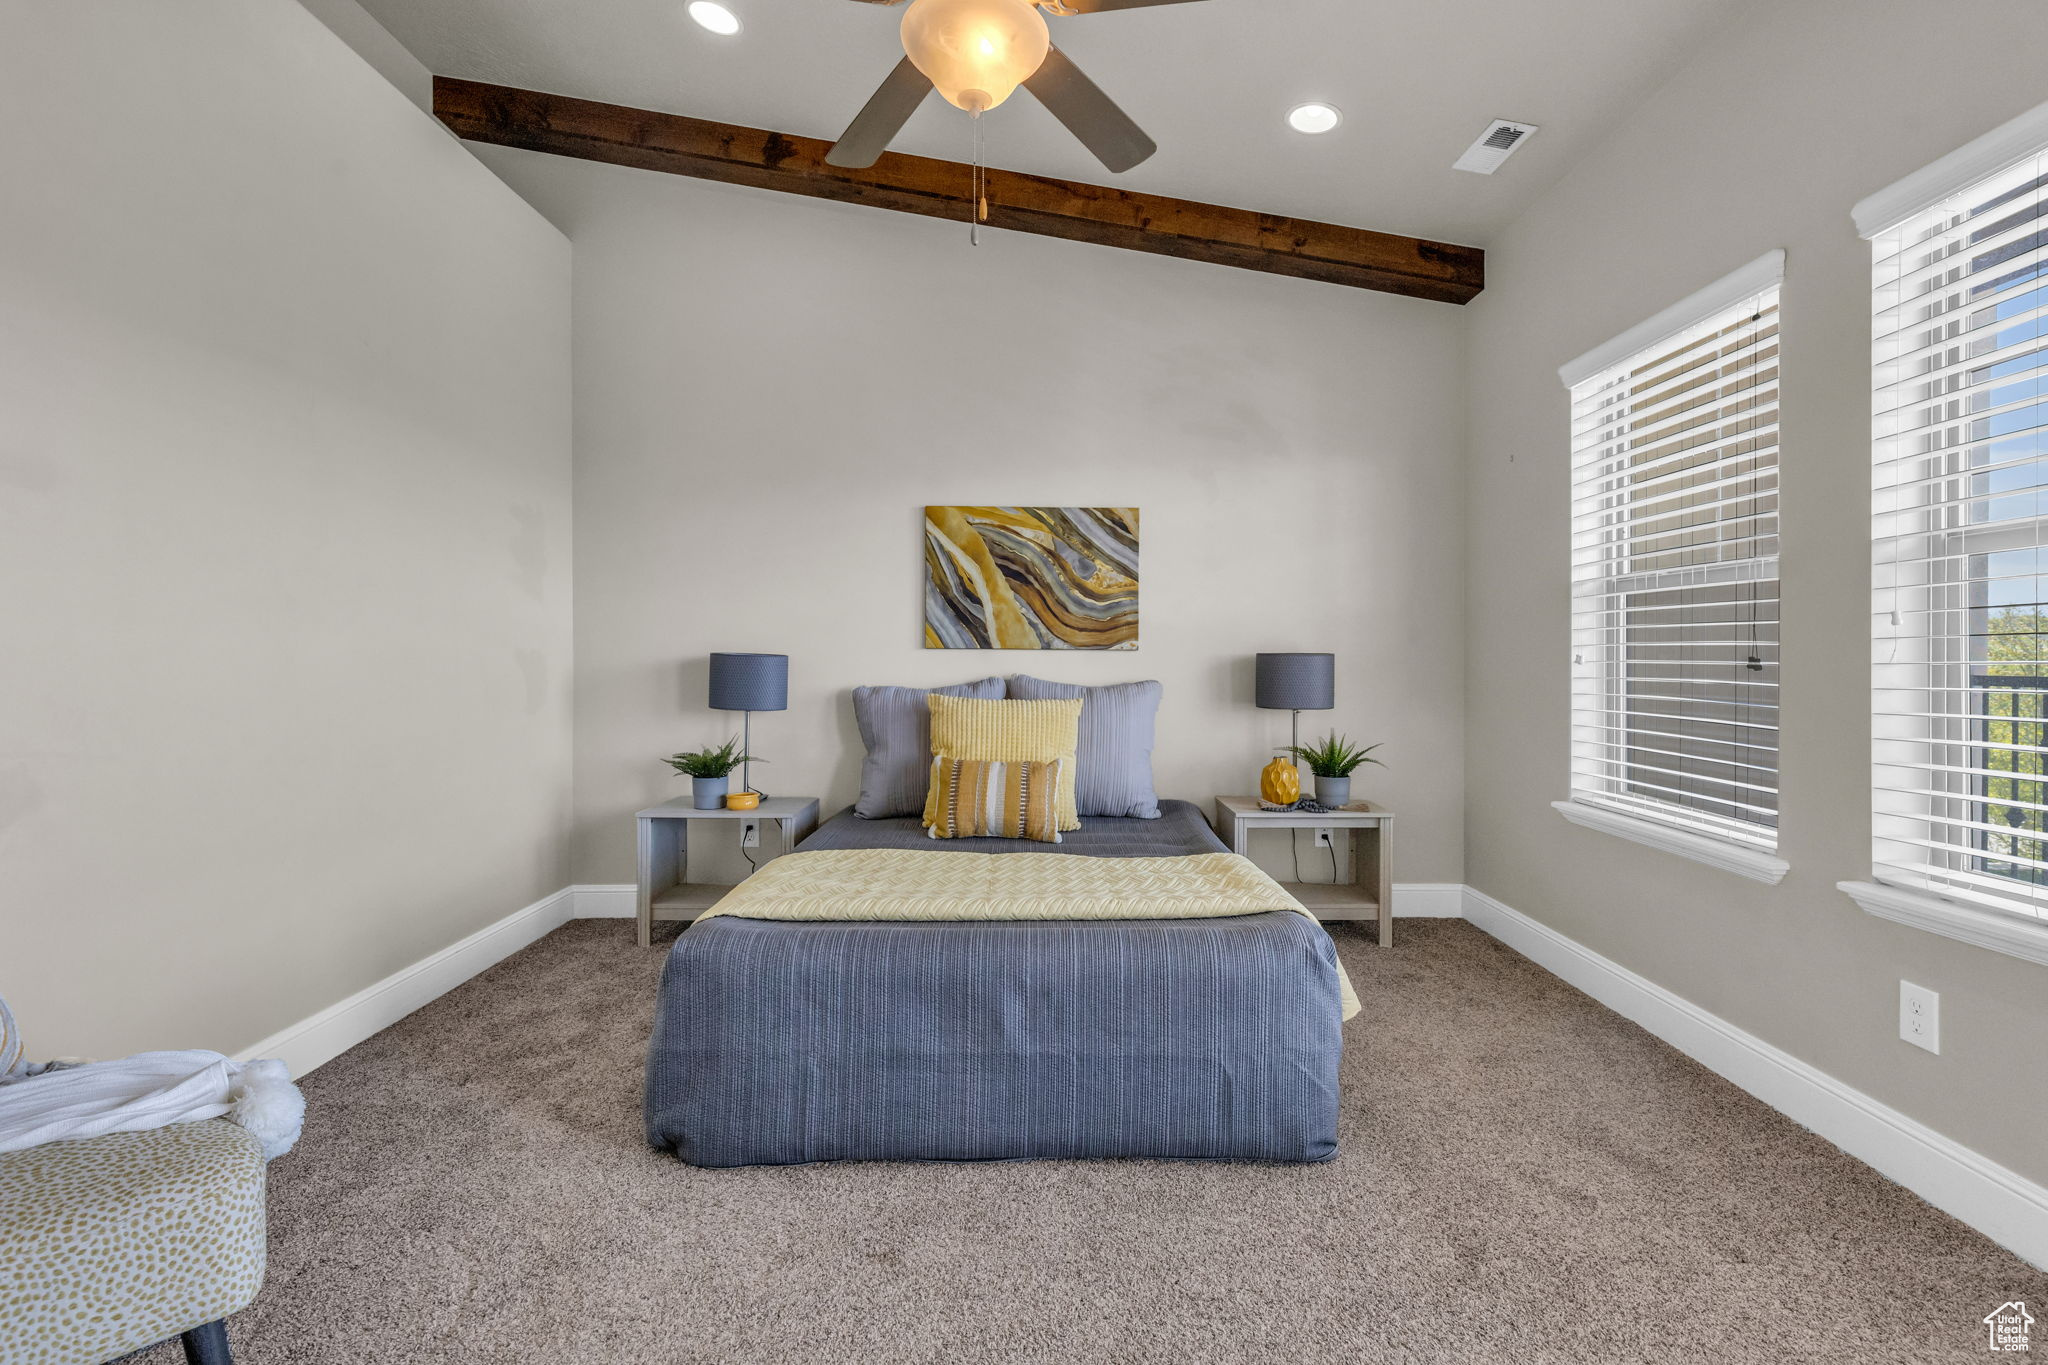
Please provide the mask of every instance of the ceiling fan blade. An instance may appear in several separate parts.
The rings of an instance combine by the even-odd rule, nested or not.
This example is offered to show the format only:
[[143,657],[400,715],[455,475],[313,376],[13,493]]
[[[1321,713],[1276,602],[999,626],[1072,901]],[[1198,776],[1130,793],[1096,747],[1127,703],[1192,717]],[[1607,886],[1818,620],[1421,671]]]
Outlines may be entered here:
[[1060,7],[1071,14],[1082,14],[1140,8],[1165,4],[1186,3],[1190,0],[1060,0]]
[[1146,160],[1158,149],[1155,143],[1057,47],[1052,47],[1040,68],[1024,82],[1025,87],[1114,174],[1126,171]]
[[871,167],[933,89],[929,79],[906,56],[894,69],[826,155],[827,164],[847,168]]

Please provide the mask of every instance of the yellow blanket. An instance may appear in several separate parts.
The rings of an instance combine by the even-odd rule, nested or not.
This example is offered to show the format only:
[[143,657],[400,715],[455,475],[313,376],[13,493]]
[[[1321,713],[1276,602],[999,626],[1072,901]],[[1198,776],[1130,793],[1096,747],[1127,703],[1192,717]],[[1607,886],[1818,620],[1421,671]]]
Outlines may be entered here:
[[[1204,918],[1288,911],[1315,918],[1261,869],[1241,855],[1222,853],[1153,858],[1103,858],[1045,853],[984,854],[946,851],[859,849],[793,853],[770,861],[700,917],[727,916],[781,920],[905,921]],[[1360,1004],[1339,963],[1344,1020],[1355,1016]]]

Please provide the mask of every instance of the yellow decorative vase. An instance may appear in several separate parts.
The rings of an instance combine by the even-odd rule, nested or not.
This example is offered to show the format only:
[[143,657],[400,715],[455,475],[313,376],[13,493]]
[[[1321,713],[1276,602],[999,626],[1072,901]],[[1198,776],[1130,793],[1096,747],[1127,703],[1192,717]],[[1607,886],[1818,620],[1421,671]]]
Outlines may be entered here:
[[1287,757],[1275,757],[1261,772],[1259,792],[1261,806],[1270,809],[1279,809],[1293,806],[1300,798],[1301,792],[1299,771],[1294,762]]

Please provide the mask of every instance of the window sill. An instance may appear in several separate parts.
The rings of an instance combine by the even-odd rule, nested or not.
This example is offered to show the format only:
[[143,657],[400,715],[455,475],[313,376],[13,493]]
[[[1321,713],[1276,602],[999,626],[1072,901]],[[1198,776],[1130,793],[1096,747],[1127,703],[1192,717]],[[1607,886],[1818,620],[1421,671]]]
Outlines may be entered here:
[[2048,964],[2048,926],[1989,909],[1947,900],[1921,891],[1871,882],[1843,881],[1836,885],[1866,912],[1877,917],[2037,963]]
[[1698,861],[1766,884],[1777,885],[1789,870],[1789,862],[1774,855],[1727,841],[1676,829],[1651,821],[1632,817],[1581,802],[1553,801],[1553,807],[1575,824]]

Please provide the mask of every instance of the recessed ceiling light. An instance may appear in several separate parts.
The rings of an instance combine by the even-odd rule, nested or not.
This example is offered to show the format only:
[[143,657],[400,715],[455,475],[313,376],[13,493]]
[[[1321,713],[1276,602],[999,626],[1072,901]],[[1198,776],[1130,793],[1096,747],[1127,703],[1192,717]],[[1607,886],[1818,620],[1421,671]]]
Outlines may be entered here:
[[730,9],[714,0],[691,0],[687,8],[690,17],[703,28],[722,36],[731,36],[739,33],[742,26],[740,20]]
[[1291,110],[1287,116],[1288,123],[1294,130],[1307,134],[1321,134],[1335,129],[1342,121],[1342,113],[1335,107],[1324,103],[1313,102],[1300,105]]

